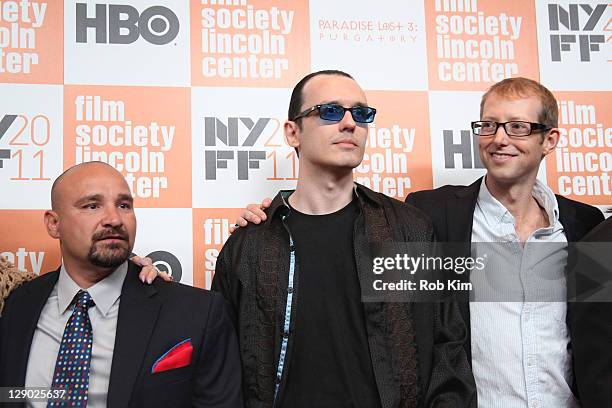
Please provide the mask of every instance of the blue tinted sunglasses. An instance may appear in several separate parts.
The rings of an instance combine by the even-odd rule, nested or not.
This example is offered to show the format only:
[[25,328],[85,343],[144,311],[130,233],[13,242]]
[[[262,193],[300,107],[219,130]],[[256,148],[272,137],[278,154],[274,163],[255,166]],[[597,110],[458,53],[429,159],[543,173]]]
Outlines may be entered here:
[[373,123],[376,112],[376,109],[368,106],[355,106],[348,108],[346,108],[338,104],[329,103],[331,104],[322,104],[316,105],[302,112],[291,120],[294,121],[307,116],[313,111],[318,110],[320,119],[331,121],[341,121],[345,114],[349,110],[354,121],[360,123]]

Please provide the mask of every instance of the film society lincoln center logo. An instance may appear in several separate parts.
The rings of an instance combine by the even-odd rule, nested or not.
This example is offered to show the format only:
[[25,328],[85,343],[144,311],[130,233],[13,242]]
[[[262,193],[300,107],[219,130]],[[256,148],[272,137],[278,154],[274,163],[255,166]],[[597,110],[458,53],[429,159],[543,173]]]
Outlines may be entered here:
[[[424,91],[403,92],[381,91],[368,91],[368,104],[377,108],[376,121],[368,126],[366,151],[362,162],[355,170],[355,181],[384,194],[403,200],[409,192],[432,188],[431,145],[427,118],[429,117],[427,95]],[[413,107],[407,112],[404,108],[408,102]]]
[[538,78],[536,35],[535,11],[533,2],[516,2],[465,0],[436,0],[426,2],[426,10],[430,88],[437,90],[481,90],[507,77],[523,76],[533,78]]
[[612,167],[612,129],[606,121],[612,114],[610,106],[608,92],[561,92],[556,94],[559,106],[559,125],[560,135],[559,142],[554,152],[547,157],[547,171],[548,183],[558,194],[594,205],[610,205],[612,201],[612,181],[610,174]]
[[14,0],[1,0],[0,5],[0,82],[35,83],[61,83],[63,79],[63,45],[61,41],[62,35],[63,2],[58,1]]
[[191,207],[191,168],[188,131],[188,89],[181,88],[113,87],[89,86],[66,86],[64,92],[65,110],[64,167],[88,161],[102,161],[110,164],[124,175],[139,207]]
[[308,2],[304,1],[295,2],[272,0],[204,0],[191,2],[191,36],[192,84],[203,86],[245,86],[290,87],[310,69],[310,57],[308,25]]

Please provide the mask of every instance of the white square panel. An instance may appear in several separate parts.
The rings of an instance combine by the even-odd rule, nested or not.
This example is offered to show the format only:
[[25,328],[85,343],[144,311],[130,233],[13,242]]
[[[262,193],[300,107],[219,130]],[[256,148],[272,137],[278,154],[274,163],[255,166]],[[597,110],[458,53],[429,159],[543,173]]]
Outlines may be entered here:
[[50,191],[53,180],[62,172],[63,154],[63,87],[59,85],[34,85],[0,84],[0,91],[0,152],[0,209],[50,209]]
[[189,3],[164,0],[116,0],[109,4],[101,2],[65,0],[64,42],[65,46],[65,69],[64,76],[66,84],[95,84],[185,86],[189,84]]

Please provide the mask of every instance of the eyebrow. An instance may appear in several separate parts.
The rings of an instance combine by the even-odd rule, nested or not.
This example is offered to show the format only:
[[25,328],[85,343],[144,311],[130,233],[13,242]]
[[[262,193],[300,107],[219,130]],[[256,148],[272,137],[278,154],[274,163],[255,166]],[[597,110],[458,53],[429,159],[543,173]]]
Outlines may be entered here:
[[[523,117],[514,115],[516,116],[511,116],[505,121],[518,121],[531,122],[531,120],[525,119]],[[497,116],[491,115],[489,116],[484,116],[479,120],[484,121],[495,121],[499,122],[499,120]]]
[[[76,201],[75,205],[78,206],[86,203],[91,201],[98,202],[103,201],[103,196],[100,194],[94,194],[83,197]],[[117,198],[117,202],[123,201],[127,201],[131,203],[133,203],[133,198],[131,195],[127,194],[120,194]]]
[[87,203],[85,202],[95,201],[97,202],[102,201],[102,195],[98,194],[94,194],[82,197],[75,202],[75,205],[77,206]]
[[[337,104],[343,106],[343,105],[344,104],[337,100],[328,100],[330,101],[325,101],[318,103],[321,104]],[[361,102],[357,102],[353,104],[352,103],[351,107],[365,107],[369,106],[365,103]]]
[[118,197],[118,201],[127,201],[131,203],[134,201],[132,196],[128,194],[120,194]]

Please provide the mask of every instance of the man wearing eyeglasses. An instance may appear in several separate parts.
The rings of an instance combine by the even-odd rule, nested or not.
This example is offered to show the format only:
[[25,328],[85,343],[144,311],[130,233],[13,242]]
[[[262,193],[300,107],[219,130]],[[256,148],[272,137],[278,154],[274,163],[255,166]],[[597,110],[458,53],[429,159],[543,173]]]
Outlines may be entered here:
[[[505,276],[517,276],[519,293],[525,301],[515,298],[492,302],[462,302],[462,312],[471,332],[471,360],[478,391],[478,405],[483,408],[502,407],[541,408],[599,407],[590,396],[595,394],[602,395],[602,384],[588,383],[575,376],[589,365],[588,361],[571,359],[576,334],[568,322],[575,304],[562,302],[568,289],[566,282],[567,242],[577,241],[603,219],[602,213],[594,207],[558,196],[536,177],[543,158],[554,151],[559,139],[557,102],[551,92],[537,82],[523,78],[510,78],[495,84],[485,93],[481,101],[480,120],[472,123],[472,129],[479,142],[480,157],[487,170],[486,175],[469,186],[444,186],[435,190],[411,193],[406,201],[425,211],[432,219],[437,237],[440,241],[465,243],[464,255],[477,256],[482,242],[500,242],[499,249],[514,248],[515,252],[502,258],[492,270]],[[552,302],[546,302],[533,294],[545,292],[558,281],[561,285]],[[539,269],[556,278],[538,286],[535,271]],[[603,341],[583,332],[580,341]],[[471,278],[473,283],[477,275],[473,272]]]
[[212,289],[221,292],[233,307],[239,338],[243,369],[244,394],[247,407],[332,407],[397,408],[420,407],[467,407],[475,404],[475,388],[464,348],[467,332],[456,304],[361,302],[361,281],[372,272],[367,262],[371,242],[406,241],[432,241],[434,228],[420,210],[353,183],[353,170],[363,159],[369,123],[373,122],[376,110],[368,106],[365,94],[352,77],[342,71],[321,71],[307,75],[294,87],[284,128],[287,143],[299,152],[300,169],[296,190],[278,192],[268,209],[266,222],[240,229],[229,238],[218,257]]

